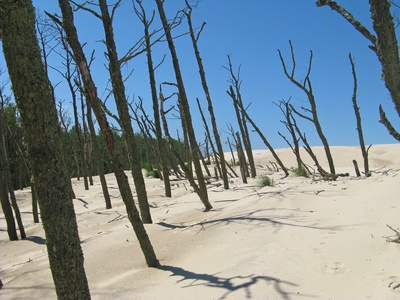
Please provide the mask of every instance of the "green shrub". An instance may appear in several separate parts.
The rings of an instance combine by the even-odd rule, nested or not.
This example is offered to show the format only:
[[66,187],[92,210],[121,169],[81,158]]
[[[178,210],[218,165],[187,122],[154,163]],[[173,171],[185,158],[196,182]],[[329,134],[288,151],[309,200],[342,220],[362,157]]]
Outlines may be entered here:
[[155,170],[151,170],[147,172],[146,177],[160,178],[159,174],[157,169],[153,169]]
[[141,162],[141,169],[145,169],[149,172],[151,171],[150,164],[146,162]]
[[274,180],[271,178],[267,176],[263,175],[261,175],[258,180],[258,187],[261,188],[267,186],[274,186]]
[[297,168],[293,168],[294,175],[297,177],[308,177],[309,175],[307,170],[302,164],[301,166]]

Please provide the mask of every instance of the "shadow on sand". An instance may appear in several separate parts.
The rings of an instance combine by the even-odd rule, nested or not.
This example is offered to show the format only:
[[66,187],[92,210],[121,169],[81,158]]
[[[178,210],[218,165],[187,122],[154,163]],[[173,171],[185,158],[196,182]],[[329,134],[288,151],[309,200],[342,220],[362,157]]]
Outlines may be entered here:
[[[191,281],[186,287],[198,286],[201,285],[213,288],[220,288],[227,291],[218,299],[226,299],[228,295],[240,290],[244,290],[246,299],[252,298],[252,296],[250,288],[259,282],[263,281],[268,284],[271,284],[279,295],[281,299],[290,299],[290,293],[284,291],[282,285],[297,286],[296,284],[276,278],[268,276],[253,275],[243,276],[236,276],[228,278],[220,277],[215,275],[197,273],[191,272],[179,267],[169,266],[160,266],[160,270],[168,271],[172,273],[170,276],[182,277],[176,281],[179,283],[187,280]],[[265,295],[265,299],[267,299],[269,295]]]

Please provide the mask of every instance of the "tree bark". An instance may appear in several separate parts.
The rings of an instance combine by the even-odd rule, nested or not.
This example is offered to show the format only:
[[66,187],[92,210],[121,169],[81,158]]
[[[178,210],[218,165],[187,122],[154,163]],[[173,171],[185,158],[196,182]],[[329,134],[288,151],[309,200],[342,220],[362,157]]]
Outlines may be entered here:
[[237,103],[240,107],[241,110],[245,117],[250,123],[268,148],[271,152],[277,162],[284,172],[287,177],[289,174],[288,170],[280,159],[271,145],[262,133],[261,131],[251,118],[249,116],[242,105],[238,102],[232,86],[230,86],[230,90],[226,92],[231,96],[231,97],[233,101]]
[[46,244],[52,273],[58,299],[91,299],[83,263],[83,255],[81,247],[73,204],[70,195],[68,175],[65,171],[62,155],[62,148],[59,125],[53,96],[42,60],[35,29],[35,18],[34,9],[30,0],[18,0],[16,1],[2,1],[0,5],[0,33],[5,57],[17,105],[20,112],[25,135],[25,141],[28,147],[28,155],[38,194],[42,221],[46,236]]
[[[279,49],[278,50],[279,56],[281,60],[284,72],[288,79],[294,84],[298,87],[307,95],[311,108],[311,109],[302,108],[307,112],[311,113],[312,117],[311,118],[302,114],[297,111],[291,106],[294,112],[301,117],[313,123],[324,147],[330,170],[331,174],[335,175],[335,169],[333,160],[329,146],[328,142],[324,134],[318,117],[316,104],[315,99],[313,94],[311,82],[309,76],[310,76],[313,54],[310,50],[310,58],[308,70],[307,74],[304,80],[304,84],[300,84],[294,77],[296,63],[295,65],[294,50],[291,41],[289,41],[291,50],[293,67],[290,75],[288,72],[286,66],[281,53]],[[305,86],[308,85],[308,88]]]
[[[225,162],[224,153],[221,142],[215,117],[214,110],[208,86],[205,73],[204,67],[202,61],[197,44],[197,43],[201,29],[198,34],[196,39],[195,37],[191,19],[192,8],[186,0],[187,7],[189,8],[189,13],[186,13],[187,18],[190,31],[190,34],[198,66],[202,85],[208,105],[208,110],[210,115],[212,127],[213,129],[214,139],[217,147],[220,160],[216,160],[217,167],[221,172],[224,185],[224,189],[229,189],[229,182]],[[212,146],[213,147],[211,139],[209,139]],[[209,138],[211,137],[209,133],[208,134]],[[213,149],[213,150],[215,154],[215,149]],[[205,24],[203,22],[203,27]]]
[[117,49],[115,44],[112,24],[112,20],[109,14],[106,0],[99,0],[99,4],[101,11],[101,17],[103,24],[106,40],[107,51],[109,62],[109,69],[113,90],[115,100],[120,120],[120,124],[124,133],[123,136],[126,142],[130,160],[131,167],[141,215],[143,223],[152,223],[150,211],[147,196],[146,187],[137,153],[137,149],[136,142],[131,122],[131,118],[129,112],[122,75],[119,62],[118,63]]
[[104,198],[106,206],[106,209],[111,209],[112,205],[110,197],[108,190],[104,172],[104,163],[102,158],[97,140],[96,134],[92,118],[92,111],[89,101],[87,104],[87,116],[88,124],[92,142],[93,147],[94,155],[97,165],[98,173],[100,180],[102,188]]
[[185,123],[187,128],[191,149],[191,153],[196,174],[200,190],[202,191],[201,196],[201,200],[206,208],[207,209],[213,208],[209,201],[208,196],[207,190],[198,155],[198,145],[196,139],[191,117],[189,105],[184,85],[176,52],[175,47],[170,30],[170,26],[168,23],[163,6],[164,1],[160,0],[155,0],[157,5],[160,17],[166,36],[172,59],[178,88],[179,90],[179,101],[184,113]]
[[100,104],[97,94],[97,89],[92,78],[82,47],[79,41],[73,19],[73,14],[72,9],[68,0],[59,0],[59,4],[62,12],[63,20],[62,24],[67,36],[67,40],[74,53],[74,59],[79,68],[84,86],[86,98],[89,102],[95,114],[106,144],[108,152],[112,161],[112,165],[122,198],[125,204],[128,216],[137,237],[148,266],[153,267],[160,266],[155,253],[140,217],[134,202],[132,192],[129,185],[128,179],[124,172],[119,153],[115,147],[113,133],[109,125],[105,114]]
[[169,176],[168,157],[168,153],[164,141],[162,137],[162,130],[160,116],[160,110],[158,102],[157,92],[157,88],[155,76],[155,71],[151,49],[151,38],[149,30],[150,23],[152,22],[147,20],[145,12],[141,4],[141,1],[137,1],[141,8],[142,13],[141,16],[141,20],[144,26],[145,39],[147,62],[152,99],[153,107],[155,129],[155,133],[157,141],[158,151],[160,155],[160,159],[164,184],[164,190],[166,198],[172,196],[170,180]]
[[9,199],[7,185],[4,176],[1,164],[0,162],[0,200],[4,216],[6,221],[7,227],[7,232],[9,237],[9,241],[18,240],[18,237],[17,230],[13,213],[11,205]]
[[352,98],[353,106],[356,118],[357,128],[359,138],[360,146],[364,162],[364,168],[365,176],[368,176],[367,177],[371,175],[369,171],[368,152],[365,146],[364,138],[363,133],[362,127],[360,110],[357,103],[357,79],[354,62],[350,52],[349,57],[351,63],[354,82],[354,89]]

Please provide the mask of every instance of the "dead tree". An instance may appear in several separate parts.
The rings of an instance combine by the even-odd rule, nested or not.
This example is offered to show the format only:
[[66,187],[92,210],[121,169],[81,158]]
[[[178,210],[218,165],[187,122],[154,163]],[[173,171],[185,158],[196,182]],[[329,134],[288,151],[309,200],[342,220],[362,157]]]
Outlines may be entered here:
[[353,106],[356,118],[357,128],[359,138],[360,146],[364,162],[364,170],[365,176],[369,177],[371,174],[369,170],[368,153],[369,147],[368,150],[365,146],[361,120],[360,110],[357,103],[357,79],[355,67],[353,57],[352,59],[351,53],[349,53],[349,57],[352,68],[352,72],[354,80],[354,89],[352,98]]
[[[396,110],[400,117],[400,65],[399,50],[396,32],[396,26],[393,20],[393,16],[390,10],[391,5],[391,1],[385,0],[369,0],[370,6],[371,16],[373,23],[373,27],[377,35],[372,34],[366,27],[353,17],[353,15],[334,1],[328,0],[321,0],[316,2],[317,7],[327,6],[336,11],[352,24],[354,28],[367,38],[373,44],[369,46],[377,55],[382,67],[382,73],[386,86],[389,91]],[[380,114],[380,122],[386,127],[388,131],[396,140],[400,141],[400,135],[387,118],[381,104],[379,108]]]
[[158,102],[155,74],[156,67],[154,67],[152,54],[151,49],[152,44],[151,39],[149,28],[154,19],[154,11],[150,20],[147,19],[145,11],[142,5],[142,0],[136,0],[136,1],[140,7],[140,11],[134,7],[136,14],[139,18],[143,24],[144,28],[145,40],[145,47],[147,58],[147,63],[149,75],[152,99],[154,117],[155,133],[157,140],[158,151],[160,155],[160,159],[162,172],[162,176],[164,183],[164,191],[166,197],[171,197],[171,187],[169,175],[168,159],[168,152],[162,137],[162,131],[160,117],[160,110]]
[[120,62],[118,59],[117,50],[114,38],[114,34],[112,25],[114,13],[120,2],[119,0],[113,7],[111,17],[109,13],[107,2],[106,0],[99,0],[99,4],[101,12],[101,16],[92,11],[94,15],[100,18],[103,24],[106,39],[107,53],[109,64],[109,70],[115,102],[117,107],[121,127],[129,155],[131,168],[138,200],[142,221],[145,223],[152,223],[152,221],[148,202],[145,182],[141,170],[140,161],[136,152],[137,150],[135,137],[131,122],[128,105],[125,93],[125,88],[120,67]]
[[240,131],[243,139],[243,143],[245,148],[249,164],[252,179],[256,177],[256,171],[250,139],[248,130],[247,125],[246,118],[243,112],[239,107],[243,107],[243,103],[240,91],[242,81],[240,79],[240,65],[238,70],[237,75],[234,74],[232,65],[230,55],[228,55],[228,66],[224,68],[230,72],[230,77],[229,81],[230,81],[232,85],[236,94],[235,101],[234,99],[233,103],[235,110]]
[[[208,141],[210,141],[210,145],[214,154],[217,153],[213,143],[211,142],[210,131],[203,113],[201,107],[200,102],[198,98],[196,98],[196,99],[198,106],[202,119],[205,130],[206,130],[205,135],[206,135],[205,140],[206,150],[207,148]],[[221,174],[222,175],[220,159],[216,156],[213,157],[215,157],[215,161],[219,174]]]
[[234,91],[232,86],[230,86],[230,90],[226,92],[231,96],[231,97],[233,101],[237,103],[237,104],[244,116],[249,122],[253,127],[268,148],[275,159],[284,172],[287,177],[289,173],[287,169],[276,153],[271,145],[262,133],[261,131],[251,118],[249,116],[247,112],[243,106],[237,99]]
[[236,136],[237,142],[236,146],[240,169],[241,174],[243,183],[247,184],[247,177],[246,170],[247,168],[241,141],[239,133],[240,132],[236,132]]
[[305,168],[308,173],[310,173],[310,172],[307,167],[303,162],[301,158],[300,152],[300,148],[299,143],[300,137],[297,137],[296,131],[293,124],[293,117],[292,113],[293,111],[290,106],[290,99],[287,101],[281,100],[278,106],[278,104],[276,104],[280,109],[284,115],[285,119],[284,121],[281,121],[285,126],[289,132],[292,138],[293,146],[279,131],[278,133],[287,143],[291,149],[294,154],[295,155],[298,169]]
[[[306,137],[305,132],[303,135],[301,132],[299,128],[295,119],[293,117],[292,120],[293,126],[298,135],[301,139],[305,146],[304,147],[305,150],[310,156],[314,162],[317,169],[321,176],[326,177],[329,175],[328,172],[323,169],[319,163],[318,159],[317,158],[307,140]],[[294,109],[290,103],[290,105],[293,111]]]
[[0,37],[2,41],[3,51],[17,104],[21,115],[21,122],[25,132],[24,140],[27,145],[27,155],[37,188],[40,204],[41,217],[46,237],[46,243],[49,261],[58,299],[90,299],[90,294],[84,268],[83,255],[80,243],[76,219],[72,200],[69,191],[69,179],[64,167],[59,125],[54,98],[41,56],[35,28],[35,18],[34,7],[30,1],[0,1]]
[[73,19],[73,14],[71,6],[68,0],[59,0],[59,4],[62,12],[62,22],[53,16],[49,15],[56,22],[63,27],[68,42],[74,54],[75,61],[79,68],[85,91],[86,99],[90,103],[95,114],[102,133],[112,162],[112,166],[115,174],[121,195],[126,207],[128,218],[132,225],[147,263],[148,267],[156,267],[160,265],[156,257],[155,253],[140,217],[136,207],[130,187],[128,179],[124,172],[122,164],[120,160],[118,151],[115,147],[113,134],[99,100],[97,93],[97,89],[91,75],[86,58],[83,52],[82,47],[79,41]]
[[310,76],[313,54],[310,50],[310,57],[308,70],[303,84],[302,84],[294,78],[296,65],[293,47],[291,41],[289,40],[291,51],[292,61],[293,65],[290,75],[288,72],[283,58],[280,50],[278,49],[279,56],[281,60],[284,72],[288,79],[294,84],[298,87],[307,95],[311,108],[310,109],[303,107],[302,108],[306,113],[311,113],[311,117],[305,115],[299,112],[292,107],[294,112],[301,117],[313,123],[320,138],[323,144],[326,155],[328,162],[331,174],[335,174],[335,169],[333,160],[329,146],[328,142],[324,134],[318,117],[316,104],[312,88],[311,81],[309,77]]
[[208,196],[207,190],[205,182],[204,177],[200,163],[198,152],[198,146],[193,126],[192,121],[189,105],[183,80],[175,47],[171,32],[170,25],[167,20],[163,5],[164,1],[162,0],[155,0],[156,2],[160,18],[163,26],[167,41],[170,52],[175,73],[177,86],[179,91],[179,95],[178,97],[181,108],[182,108],[189,139],[190,143],[192,159],[193,159],[194,168],[197,178],[202,197],[203,203],[207,209],[211,209],[212,207],[209,201]]
[[[205,22],[195,37],[191,19],[192,9],[187,0],[185,0],[188,9],[185,13],[188,21],[189,29],[190,34],[198,66],[202,84],[205,95],[208,105],[208,110],[210,115],[214,138],[217,148],[220,160],[216,160],[216,164],[219,171],[222,176],[223,181],[224,185],[224,189],[229,189],[229,184],[227,172],[225,162],[224,153],[221,142],[215,117],[214,110],[206,78],[205,72],[201,57],[199,51],[197,43],[201,32],[205,25]],[[208,133],[210,143],[212,146],[211,138],[210,134]],[[215,154],[216,153],[214,148],[213,150]]]
[[165,117],[167,113],[173,109],[173,107],[166,111],[165,112],[164,107],[165,101],[169,98],[164,98],[162,91],[160,86],[159,100],[160,98],[160,108],[161,118],[166,139],[169,144],[170,150],[173,155],[177,161],[179,165],[184,172],[187,179],[194,190],[199,197],[205,207],[206,211],[212,209],[211,205],[203,194],[203,190],[195,182],[193,174],[185,164],[181,157],[174,147],[172,139],[169,132],[168,124]]
[[94,126],[92,118],[92,111],[90,103],[87,103],[87,110],[86,114],[88,122],[89,130],[91,136],[93,148],[94,156],[96,163],[101,185],[106,206],[106,209],[111,209],[112,207],[111,199],[108,191],[107,184],[104,172],[104,164],[100,151]]
[[26,235],[20,212],[12,183],[11,172],[7,150],[6,141],[6,122],[4,109],[5,103],[3,96],[3,91],[1,87],[0,92],[0,145],[0,171],[5,182],[6,187],[11,200],[11,205],[13,209],[20,233],[22,239],[26,238]]

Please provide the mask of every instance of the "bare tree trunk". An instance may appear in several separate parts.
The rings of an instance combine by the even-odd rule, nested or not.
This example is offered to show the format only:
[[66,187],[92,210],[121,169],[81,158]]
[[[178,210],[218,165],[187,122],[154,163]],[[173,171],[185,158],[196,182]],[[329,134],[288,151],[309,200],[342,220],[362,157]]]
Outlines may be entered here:
[[[320,7],[326,5],[340,14],[358,30],[363,35],[373,44],[370,47],[377,55],[382,67],[382,71],[386,86],[389,91],[397,112],[400,117],[400,62],[398,44],[396,33],[396,27],[393,21],[393,17],[390,11],[391,1],[385,0],[369,0],[370,6],[371,16],[373,23],[373,27],[377,36],[368,31],[368,29],[352,16],[353,15],[334,1],[328,0],[320,0],[315,3]],[[396,140],[400,141],[400,135],[387,119],[381,105],[380,108],[380,122],[386,127],[388,131]]]
[[248,160],[252,178],[256,178],[256,171],[250,139],[245,115],[244,114],[244,110],[238,108],[243,107],[243,103],[240,91],[241,84],[240,75],[240,66],[236,76],[233,71],[233,67],[231,62],[230,55],[228,55],[228,67],[224,67],[230,72],[231,78],[230,76],[230,81],[235,89],[236,95],[236,101],[233,102],[234,107],[236,112],[238,123],[243,140],[243,144],[244,144]]
[[59,0],[59,4],[62,12],[63,20],[62,24],[57,18],[55,22],[61,23],[66,33],[68,42],[74,53],[74,57],[79,68],[84,86],[86,96],[95,114],[105,140],[110,157],[112,161],[112,165],[117,181],[122,198],[125,204],[128,216],[137,237],[148,266],[153,267],[160,266],[155,253],[140,217],[134,202],[132,192],[129,185],[128,179],[124,172],[122,164],[119,159],[119,153],[115,147],[113,134],[108,122],[105,114],[101,107],[97,94],[97,89],[92,78],[87,62],[77,35],[76,29],[74,25],[72,9],[68,0]]
[[[289,80],[303,91],[307,95],[311,108],[312,109],[302,108],[307,112],[311,113],[312,117],[311,118],[302,114],[297,111],[291,106],[294,112],[303,118],[313,123],[320,138],[323,144],[326,155],[330,169],[331,174],[335,175],[335,169],[333,160],[327,139],[323,133],[321,125],[318,117],[316,105],[309,76],[311,71],[312,60],[313,54],[310,50],[310,58],[308,71],[303,84],[294,79],[295,67],[296,65],[294,55],[293,47],[291,41],[289,41],[291,50],[293,67],[290,75],[287,71],[286,66],[281,53],[279,49],[278,50],[280,58],[282,63],[283,69],[285,74]],[[307,89],[306,84],[308,87]]]
[[[320,165],[317,158],[312,150],[312,149],[307,140],[305,134],[303,135],[300,130],[295,119],[293,117],[292,119],[294,128],[300,137],[305,146],[304,148],[306,151],[310,156],[314,162],[317,167],[318,172],[323,176],[325,177],[329,175],[328,174]],[[290,103],[292,110],[294,109]]]
[[236,145],[239,162],[240,166],[240,170],[242,178],[243,183],[247,184],[247,176],[246,171],[247,167],[246,165],[246,161],[244,157],[244,154],[239,133],[239,132],[236,133],[237,137],[237,145]]
[[368,151],[365,146],[361,120],[361,117],[359,109],[357,102],[357,80],[354,62],[350,52],[349,57],[351,63],[353,76],[354,80],[354,89],[352,99],[354,109],[356,118],[358,135],[359,135],[360,146],[364,162],[364,167],[365,177],[369,177],[371,174],[369,170],[368,153]]
[[[210,132],[208,126],[201,108],[200,102],[198,98],[196,99],[197,101],[198,107],[202,118],[204,127],[206,131],[206,142],[207,140],[207,139],[211,141]],[[215,156],[216,157],[215,161],[217,168],[221,174],[222,171],[221,170],[222,165],[220,163],[220,159]],[[210,143],[213,153],[217,153],[215,148],[212,142],[210,142]],[[225,167],[225,173],[226,171],[226,165]],[[223,157],[224,161],[226,160]],[[227,178],[227,173],[226,176]],[[229,189],[229,184],[228,187]],[[208,170],[207,168],[206,170]]]
[[[195,37],[191,19],[192,8],[189,4],[187,0],[185,0],[188,8],[189,8],[189,12],[186,14],[190,31],[190,34],[196,58],[203,88],[208,105],[208,110],[210,114],[211,122],[213,130],[214,137],[217,147],[220,160],[216,161],[217,167],[221,172],[224,185],[224,189],[229,189],[229,182],[225,163],[224,152],[222,146],[215,117],[214,110],[208,86],[206,79],[204,67],[200,55],[197,44],[201,31],[205,24],[203,23],[202,27],[198,33],[196,38]],[[213,144],[209,138],[211,146]],[[208,136],[211,137],[208,131]],[[215,154],[216,153],[214,148],[213,150]]]
[[120,120],[120,124],[123,130],[126,143],[130,159],[133,177],[139,204],[141,216],[144,223],[152,223],[150,211],[148,203],[146,188],[144,179],[141,170],[140,161],[136,152],[137,151],[136,142],[129,113],[129,110],[125,94],[125,89],[117,55],[117,51],[114,39],[112,20],[109,14],[106,0],[99,0],[100,9],[102,14],[101,17],[103,23],[106,40],[107,50],[109,62],[109,70],[113,88],[113,92]]
[[26,0],[0,2],[0,36],[2,40],[3,51],[11,80],[15,97],[21,116],[25,139],[28,149],[28,157],[38,192],[42,221],[46,236],[46,242],[49,260],[58,299],[90,299],[90,295],[83,262],[83,255],[81,247],[73,204],[70,195],[68,174],[66,174],[62,155],[62,146],[56,108],[54,99],[42,60],[35,29],[35,14],[31,1]]
[[288,170],[280,159],[271,145],[254,122],[249,116],[248,114],[240,102],[238,102],[232,86],[230,86],[230,90],[226,92],[231,96],[232,100],[238,104],[241,110],[245,117],[253,127],[268,148],[275,159],[284,172],[287,177],[289,174]]
[[200,188],[196,183],[194,179],[193,174],[185,164],[181,157],[175,149],[173,143],[172,138],[170,137],[168,125],[165,117],[166,113],[164,110],[164,104],[165,100],[161,90],[160,93],[160,106],[161,118],[163,125],[165,135],[170,147],[172,153],[179,165],[183,171],[190,184],[199,197],[205,207],[206,211],[212,209],[210,202],[205,202],[203,192]]
[[100,153],[99,144],[98,146],[96,134],[92,118],[92,111],[89,101],[87,104],[87,117],[89,129],[92,141],[93,148],[95,160],[96,160],[98,172],[102,188],[104,198],[106,205],[106,209],[111,209],[112,205],[110,197],[108,190],[104,172],[104,163]]
[[151,50],[151,43],[149,29],[151,22],[147,20],[145,12],[141,4],[141,1],[136,1],[140,5],[142,13],[141,14],[141,20],[144,26],[146,48],[147,62],[148,69],[150,82],[151,91],[153,106],[154,120],[155,128],[155,132],[157,140],[157,144],[161,162],[165,196],[172,197],[170,180],[169,176],[168,159],[168,153],[164,141],[162,137],[162,131],[160,117],[160,112],[157,95],[157,89],[155,75],[155,69],[153,65],[153,60]]
[[20,212],[15,195],[11,176],[11,172],[9,163],[8,158],[6,142],[6,124],[4,108],[4,101],[2,91],[0,91],[0,96],[1,100],[0,107],[0,166],[0,170],[3,174],[3,178],[6,183],[8,192],[10,196],[12,208],[13,208],[15,216],[18,226],[20,233],[22,239],[26,238],[26,234],[24,228]]
[[207,190],[199,159],[198,154],[198,145],[196,139],[191,117],[189,105],[184,85],[174,44],[165,12],[163,6],[163,0],[155,0],[157,4],[158,10],[160,17],[166,36],[172,59],[178,88],[179,90],[179,101],[182,108],[184,112],[185,122],[187,129],[191,148],[191,152],[194,166],[200,190],[202,191],[201,195],[202,197],[201,199],[204,205],[207,209],[211,209],[212,207],[209,201],[208,196]]

